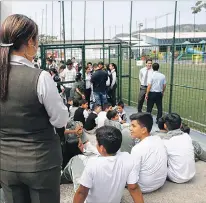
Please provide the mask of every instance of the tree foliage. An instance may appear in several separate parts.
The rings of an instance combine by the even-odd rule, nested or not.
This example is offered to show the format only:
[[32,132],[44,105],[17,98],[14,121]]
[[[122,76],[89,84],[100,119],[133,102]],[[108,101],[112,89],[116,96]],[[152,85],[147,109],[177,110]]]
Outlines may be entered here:
[[206,2],[204,1],[197,1],[194,7],[190,8],[192,9],[192,13],[194,14],[198,13],[202,11],[202,9],[206,9]]

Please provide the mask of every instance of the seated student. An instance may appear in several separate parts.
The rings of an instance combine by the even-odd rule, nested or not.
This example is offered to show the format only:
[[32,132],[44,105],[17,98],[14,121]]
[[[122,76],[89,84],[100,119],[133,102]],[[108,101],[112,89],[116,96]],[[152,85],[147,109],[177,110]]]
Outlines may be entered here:
[[100,105],[96,104],[93,106],[93,111],[91,112],[86,120],[85,124],[84,125],[84,129],[88,131],[93,130],[97,125],[97,119],[98,115],[101,111],[102,110]]
[[80,179],[87,162],[91,157],[99,155],[99,154],[95,146],[94,146],[88,142],[84,144],[83,144],[81,139],[79,139],[79,141],[74,144],[74,149],[82,152],[77,155],[72,157],[64,169],[61,176],[61,182],[62,184],[66,183],[70,183],[73,182],[74,189],[75,193],[79,186],[79,181]]
[[195,167],[194,150],[191,137],[186,133],[182,132],[180,128],[181,126],[182,121],[179,115],[175,113],[172,113],[165,116],[165,128],[168,132],[167,134],[170,139],[164,140],[164,144],[167,150],[168,158],[168,177],[172,182],[179,183],[184,183],[192,179],[195,175],[196,171]]
[[104,123],[105,126],[113,126],[120,130],[121,132],[122,128],[120,122],[119,124],[119,119],[118,112],[115,110],[110,110],[109,112],[108,110],[106,117],[107,115],[107,118]]
[[87,137],[83,132],[83,125],[81,122],[77,121],[72,121],[74,122],[70,122],[67,126],[64,133],[65,135],[65,141],[63,157],[63,163],[62,168],[64,168],[72,157],[78,154],[82,154],[81,153],[78,148],[77,146],[76,148],[78,141],[79,143],[79,138],[81,139],[82,143],[86,144],[88,142],[88,138]]
[[73,105],[73,98],[71,97],[69,97],[66,105],[68,109],[68,110],[70,114],[70,111]]
[[[205,161],[206,163],[206,151],[203,150],[201,146],[197,141],[193,140],[192,143],[194,148],[195,156],[195,161],[202,160],[200,161]],[[190,134],[190,128],[185,124],[183,122],[180,129],[185,133]]]
[[128,128],[123,128],[122,133],[122,139],[121,152],[126,152],[131,153],[132,148],[135,146],[135,139],[132,138],[131,135],[130,129],[127,127]]
[[153,119],[150,113],[138,113],[130,116],[131,122],[131,126],[130,128],[132,137],[140,139],[140,142],[133,147],[131,153],[138,167],[136,172],[138,176],[138,180],[137,181],[143,193],[147,193],[152,192],[158,189],[163,186],[166,180],[167,174],[167,154],[164,145],[163,141],[157,136],[149,136],[152,129],[153,123]]
[[[192,143],[194,148],[195,161],[201,160],[206,162],[206,151],[203,150],[201,146],[197,141],[193,140],[192,139]],[[169,132],[164,128],[165,120],[165,116],[163,116],[163,117],[159,119],[158,124],[158,128],[159,126],[160,131],[154,133],[153,135],[157,135],[161,137],[159,138],[165,139],[169,139],[173,137],[172,133],[169,133],[169,136],[167,132]],[[180,129],[185,133],[190,134],[190,128],[185,124],[183,122]]]
[[89,114],[88,111],[88,102],[85,100],[81,100],[80,102],[80,106],[75,112],[74,117],[74,121],[79,121],[83,123],[83,125],[85,124],[85,120],[86,120]]
[[74,115],[76,111],[79,107],[79,101],[75,99],[72,101],[72,106],[69,107],[69,117],[68,122],[69,122],[73,121],[74,117]]
[[93,157],[89,159],[84,170],[80,180],[80,185],[78,189],[75,194],[74,198],[73,203],[112,203],[120,203],[126,183],[128,184],[128,189],[135,203],[143,203],[143,197],[141,192],[137,184],[137,177],[135,165],[131,155],[126,152],[119,152],[122,140],[122,135],[120,131],[116,128],[111,126],[105,126],[98,129],[96,133],[97,143],[97,149],[101,156]]
[[126,113],[124,109],[124,104],[121,100],[119,103],[118,101],[118,114],[120,118],[120,123],[123,124],[127,122],[127,117]]
[[165,120],[164,116],[162,117],[158,120],[158,126],[159,130],[152,133],[152,135],[154,135],[158,136],[163,139],[167,136],[167,130],[164,128]]
[[101,111],[98,115],[97,123],[98,122],[97,128],[99,128],[105,125],[104,124],[104,123],[107,118],[106,115],[109,110],[112,110],[112,105],[108,103],[106,105],[105,103],[103,107],[103,111]]

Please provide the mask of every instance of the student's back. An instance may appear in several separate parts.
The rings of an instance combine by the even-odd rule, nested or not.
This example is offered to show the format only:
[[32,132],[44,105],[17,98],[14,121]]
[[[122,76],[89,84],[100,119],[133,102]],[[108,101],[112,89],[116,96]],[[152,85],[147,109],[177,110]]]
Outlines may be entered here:
[[167,154],[164,145],[163,141],[157,136],[148,136],[140,142],[133,147],[131,153],[135,160],[139,168],[137,172],[139,173],[139,178],[138,183],[140,187],[142,192],[145,193],[154,191],[161,187],[165,182],[167,175]]
[[122,196],[126,183],[131,181],[135,183],[136,175],[132,173],[132,169],[134,169],[134,163],[130,154],[126,152],[116,152],[118,153],[114,156],[101,157],[103,156],[93,157],[88,161],[80,182],[83,185],[89,188],[91,188],[87,197],[86,202],[87,203],[120,203]]
[[84,111],[85,109],[81,107],[80,107],[77,109],[76,110],[74,114],[74,121],[79,121],[83,123],[84,125],[85,123]]
[[[188,181],[192,179],[194,176],[196,172],[195,165],[194,153],[194,149],[191,137],[186,133],[184,133],[173,137],[168,140],[164,140],[164,143],[167,150],[168,156],[168,178],[172,181],[178,183],[183,183]],[[169,132],[170,133],[173,131]]]

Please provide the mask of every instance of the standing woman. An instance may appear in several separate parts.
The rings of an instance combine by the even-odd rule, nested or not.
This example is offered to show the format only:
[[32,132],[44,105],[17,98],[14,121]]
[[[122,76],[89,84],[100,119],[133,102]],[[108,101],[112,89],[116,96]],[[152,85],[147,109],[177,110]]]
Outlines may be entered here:
[[88,64],[85,70],[85,88],[86,86],[85,91],[85,98],[88,102],[88,107],[90,110],[90,105],[91,91],[91,85],[92,87],[91,80],[91,69],[89,65]]
[[67,124],[68,113],[67,109],[58,93],[55,83],[49,73],[35,68],[32,63],[32,58],[36,55],[38,47],[38,27],[34,21],[23,15],[14,14],[6,18],[0,30],[0,80],[1,84],[0,93],[0,159],[0,183],[4,191],[6,202],[11,203],[40,203],[44,202],[55,203],[60,203],[60,175],[61,171],[62,155],[59,137],[55,134],[54,127],[61,128]]
[[116,64],[112,63],[109,66],[110,71],[111,69],[110,80],[110,88],[108,93],[110,97],[112,106],[114,107],[116,104],[116,96],[117,80],[117,68]]

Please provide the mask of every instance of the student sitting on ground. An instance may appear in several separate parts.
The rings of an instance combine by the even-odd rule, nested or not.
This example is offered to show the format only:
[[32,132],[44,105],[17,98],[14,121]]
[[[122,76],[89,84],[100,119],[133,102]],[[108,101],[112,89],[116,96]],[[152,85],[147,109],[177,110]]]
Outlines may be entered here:
[[[206,151],[203,150],[201,146],[197,141],[193,140],[192,143],[194,148],[195,156],[195,161],[201,160],[202,161],[206,162]],[[183,122],[180,129],[185,133],[190,134],[190,128],[185,124]]]
[[121,202],[121,200],[126,183],[127,183],[128,189],[135,203],[143,203],[143,197],[141,192],[137,184],[137,175],[136,170],[133,159],[128,153],[124,152],[119,152],[122,140],[122,135],[120,131],[114,127],[110,126],[105,126],[98,129],[96,133],[97,143],[97,149],[101,156],[95,157],[90,158],[87,163],[83,173],[79,182],[80,186],[75,194],[73,202],[78,203],[117,203]]
[[131,133],[132,137],[140,139],[140,142],[133,147],[131,153],[138,167],[136,172],[138,176],[137,184],[138,183],[143,193],[147,193],[152,192],[158,189],[163,186],[166,180],[167,174],[167,154],[164,145],[163,141],[157,136],[149,136],[152,129],[153,123],[153,119],[150,113],[137,113],[139,114],[134,114],[130,116],[131,122]]
[[[165,116],[161,117],[158,122],[158,126],[160,130],[161,131],[157,131],[152,135],[156,135],[161,137],[159,138],[165,139],[169,139],[173,137],[172,133],[168,133],[170,134],[168,135],[167,131],[164,126],[165,122]],[[195,161],[201,160],[206,162],[206,151],[203,150],[201,146],[197,141],[193,140],[192,139],[192,143],[194,148],[195,157]],[[185,124],[183,122],[180,129],[185,133],[190,134],[190,128]]]
[[82,143],[85,144],[87,144],[89,141],[87,137],[83,132],[83,125],[81,122],[77,121],[72,121],[74,122],[70,122],[67,126],[64,133],[65,135],[65,143],[63,157],[63,163],[62,167],[64,170],[64,168],[72,157],[78,154],[81,154],[81,150],[80,152],[77,146],[76,148],[77,143],[79,142],[79,138],[80,138]]
[[74,121],[79,121],[83,123],[83,125],[85,124],[85,120],[87,119],[89,114],[88,107],[88,102],[85,100],[81,100],[80,102],[80,106],[75,112],[74,117]]
[[123,124],[127,122],[127,117],[126,113],[124,109],[124,104],[121,100],[119,103],[118,101],[118,114],[120,118],[120,123]]
[[121,132],[122,128],[120,122],[119,124],[119,119],[118,112],[115,110],[110,110],[109,112],[108,110],[106,117],[107,115],[107,118],[104,123],[105,126],[113,126],[120,130]]
[[112,110],[112,105],[108,103],[106,105],[105,103],[103,107],[103,111],[101,111],[98,115],[97,121],[98,123],[97,128],[99,128],[105,125],[104,124],[104,123],[107,118],[107,116],[106,116],[108,111],[111,110]]
[[196,171],[195,167],[194,148],[193,146],[191,137],[186,133],[182,132],[180,128],[181,126],[182,121],[180,116],[176,113],[172,113],[165,116],[165,129],[168,131],[167,136],[172,138],[170,138],[164,139],[164,144],[167,150],[168,158],[168,177],[172,182],[179,183],[183,183],[187,182],[192,179],[195,175]]
[[95,129],[97,125],[97,121],[98,115],[101,111],[102,110],[100,105],[96,104],[93,106],[93,112],[91,112],[86,120],[85,125],[84,123],[84,128],[86,131],[90,131],[94,129],[94,127]]
[[69,107],[70,111],[69,109],[69,116],[68,123],[72,121],[74,121],[74,115],[76,111],[79,107],[79,101],[75,99],[72,101],[72,106]]

